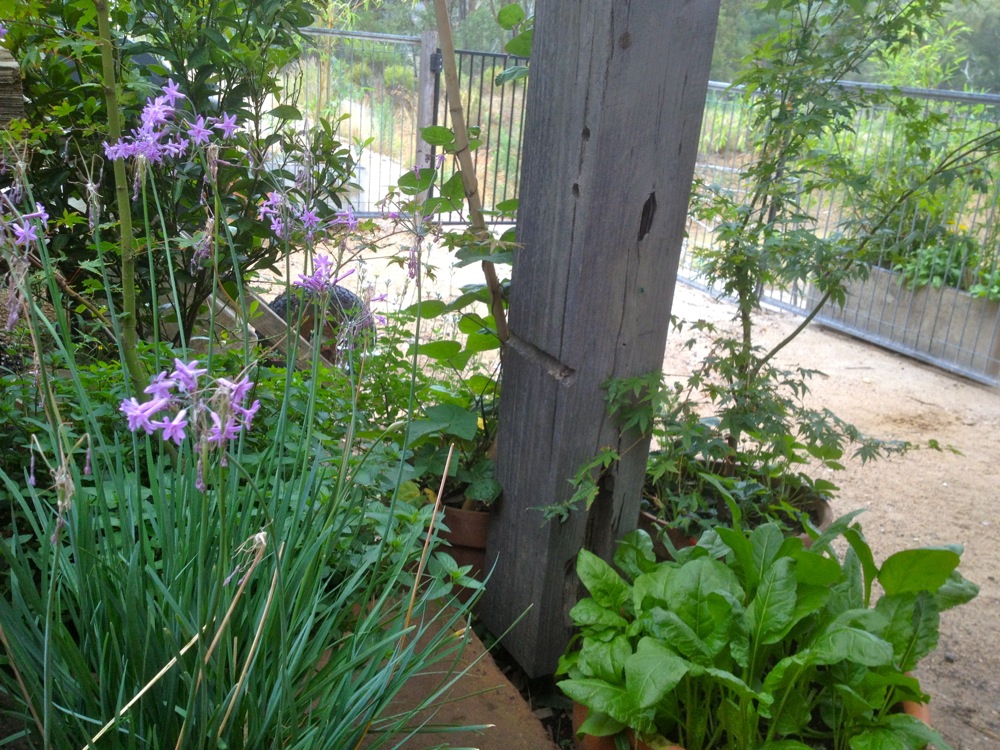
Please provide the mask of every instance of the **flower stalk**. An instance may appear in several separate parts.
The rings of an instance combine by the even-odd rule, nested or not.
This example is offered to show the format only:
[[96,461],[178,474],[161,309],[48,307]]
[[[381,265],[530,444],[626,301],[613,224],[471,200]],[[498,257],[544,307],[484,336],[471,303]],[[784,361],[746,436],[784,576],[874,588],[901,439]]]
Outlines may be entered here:
[[[113,163],[116,200],[119,215],[122,291],[122,351],[133,389],[141,392],[149,381],[138,356],[137,341],[135,284],[135,247],[127,176],[124,162],[117,158]],[[120,140],[122,131],[114,65],[114,52],[112,44],[107,0],[95,0],[103,74],[103,89],[107,108],[109,135],[111,142]]]

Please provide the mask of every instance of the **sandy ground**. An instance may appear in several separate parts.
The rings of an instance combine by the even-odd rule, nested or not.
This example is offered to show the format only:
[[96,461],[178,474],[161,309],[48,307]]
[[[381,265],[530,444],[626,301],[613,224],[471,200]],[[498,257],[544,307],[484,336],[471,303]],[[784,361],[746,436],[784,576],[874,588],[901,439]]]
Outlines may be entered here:
[[[980,596],[970,604],[943,613],[938,649],[921,664],[918,674],[931,697],[932,722],[956,750],[995,750],[1000,747],[1000,448],[1000,389],[984,386],[820,327],[812,327],[778,356],[781,363],[818,369],[825,374],[812,380],[810,398],[813,405],[824,406],[872,436],[924,444],[933,439],[962,453],[924,448],[893,459],[861,466],[858,460],[828,477],[841,487],[833,508],[839,515],[860,507],[866,509],[859,519],[878,561],[901,549],[916,546],[958,543],[965,547],[960,571],[981,587]],[[679,284],[672,313],[685,319],[729,320],[732,307]],[[799,317],[770,309],[761,314],[759,324],[763,339],[776,342],[793,328]],[[684,351],[677,336],[668,342],[665,372],[681,375],[695,365],[698,352]]]

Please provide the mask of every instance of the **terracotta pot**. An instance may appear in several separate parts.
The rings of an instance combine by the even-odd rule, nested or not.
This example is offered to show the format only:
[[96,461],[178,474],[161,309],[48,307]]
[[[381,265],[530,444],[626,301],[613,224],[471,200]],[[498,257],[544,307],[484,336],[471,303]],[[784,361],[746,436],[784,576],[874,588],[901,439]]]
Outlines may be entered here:
[[666,528],[666,522],[649,512],[641,511],[639,516],[638,527],[648,533],[653,541],[653,548],[657,559],[668,560],[673,559],[666,546],[661,540],[661,536],[664,531],[675,549],[694,546],[697,542],[697,537],[687,537],[675,528]]
[[[832,523],[834,519],[834,514],[829,502],[821,498],[817,498],[800,508],[809,514],[811,522],[821,532],[825,531]],[[813,540],[807,533],[804,532],[798,535],[806,548],[810,548],[812,544]]]
[[[444,522],[449,531],[441,533],[441,539],[451,545],[442,549],[453,557],[459,566],[471,566],[470,576],[481,582],[484,580],[486,568],[486,550],[489,521],[490,515],[488,511],[466,510],[454,506],[444,505]],[[467,602],[474,592],[470,589],[462,587],[455,590],[460,601]]]
[[931,715],[929,705],[925,703],[918,703],[910,701],[902,701],[901,706],[903,712],[920,720],[926,725],[931,726]]
[[472,565],[472,575],[480,580],[485,568],[485,555],[490,514],[486,511],[468,510],[446,505],[443,512],[444,522],[449,529],[440,536],[451,546],[446,550],[460,565]]
[[[615,742],[613,737],[598,737],[587,735],[576,736],[576,750],[616,750]],[[572,714],[572,723],[574,735],[585,720],[588,712],[587,708],[580,704],[574,702]],[[629,732],[629,747],[635,750],[652,750],[650,746],[643,742],[637,740],[632,732]],[[667,750],[683,750],[683,748],[672,744]]]

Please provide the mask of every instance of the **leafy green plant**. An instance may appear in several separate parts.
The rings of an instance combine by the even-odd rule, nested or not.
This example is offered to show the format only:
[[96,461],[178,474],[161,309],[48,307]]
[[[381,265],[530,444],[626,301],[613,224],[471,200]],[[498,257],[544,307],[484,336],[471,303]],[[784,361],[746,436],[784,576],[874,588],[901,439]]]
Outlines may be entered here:
[[[100,313],[134,289],[140,301],[133,313],[140,333],[152,338],[158,310],[171,292],[171,306],[159,314],[189,333],[220,280],[231,283],[234,274],[274,267],[290,247],[257,212],[270,192],[288,193],[327,223],[343,207],[355,156],[334,134],[335,115],[303,128],[301,113],[292,105],[294,80],[287,87],[282,72],[302,49],[302,28],[313,23],[312,6],[302,0],[283,3],[247,3],[242,0],[224,0],[207,11],[200,5],[147,2],[107,6],[97,15],[89,5],[62,1],[13,3],[5,43],[20,62],[27,103],[26,118],[9,124],[12,140],[28,157],[17,169],[31,172],[35,199],[46,206],[54,221],[50,250],[72,292],[77,326],[110,345]],[[107,145],[146,126],[143,105],[163,95],[161,85],[168,80],[175,88],[172,117],[176,123],[209,125],[230,117],[239,122],[228,138],[178,158],[147,154],[122,190],[125,204],[117,203]],[[131,239],[124,206],[138,219],[150,217],[165,230],[159,237],[139,236],[136,243],[141,261],[133,274],[119,273],[114,263],[108,264],[109,285],[102,283],[100,265],[130,255]],[[321,162],[298,159],[302,139],[308,139],[311,152],[326,154]],[[96,258],[91,236],[95,225],[102,226],[104,257]],[[192,251],[199,245],[211,248],[211,262]],[[104,35],[99,32],[98,16],[108,17]],[[221,188],[212,196],[204,194],[208,186]],[[113,92],[114,104],[109,104],[105,90]],[[291,160],[276,159],[276,150]]]
[[918,720],[896,711],[901,701],[927,702],[912,671],[937,645],[939,612],[974,598],[978,588],[958,574],[959,547],[930,547],[897,551],[878,565],[852,514],[838,520],[806,550],[801,539],[786,537],[775,524],[765,524],[748,533],[738,526],[706,532],[695,547],[677,551],[677,561],[656,562],[649,536],[640,530],[622,540],[614,560],[621,573],[584,549],[578,554],[577,573],[591,595],[576,604],[569,614],[579,630],[558,668],[568,677],[558,684],[565,694],[590,710],[580,732],[600,736],[623,734],[630,729],[653,747],[675,741],[688,750],[779,748],[803,750],[889,747],[921,749],[929,742],[947,749],[942,737]]
[[[366,394],[359,351],[334,374],[322,372],[317,346],[308,372],[260,365],[247,330],[229,351],[221,351],[210,335],[203,355],[158,341],[155,305],[150,345],[120,336],[136,309],[118,307],[111,289],[118,269],[135,270],[135,258],[121,259],[110,250],[123,236],[95,219],[89,239],[98,260],[90,265],[108,307],[100,316],[117,348],[117,361],[81,362],[53,243],[61,231],[33,191],[26,153],[12,175],[17,187],[0,195],[0,256],[13,277],[8,305],[29,332],[38,378],[2,403],[23,460],[2,459],[0,485],[5,527],[0,538],[0,689],[7,714],[23,720],[24,730],[12,738],[34,747],[238,747],[339,748],[397,744],[424,726],[413,712],[388,708],[407,679],[434,666],[443,679],[422,704],[428,707],[455,678],[450,664],[464,644],[465,606],[442,608],[467,572],[434,549],[436,507],[404,500],[405,458],[376,439],[358,440],[358,426],[374,429],[379,414],[361,412],[377,399]],[[242,219],[224,212],[222,167],[203,185],[233,270],[227,279],[210,256],[206,269],[213,280],[210,302],[231,297],[243,322],[250,316],[241,255],[229,240]],[[271,192],[254,213],[288,248],[304,243],[321,218],[297,193]],[[146,251],[186,247],[170,217],[184,208],[185,193],[166,191],[136,233]],[[149,280],[175,302],[185,282],[177,265],[149,263]],[[208,122],[201,116],[185,123],[203,140],[230,138],[238,124],[229,116]],[[336,264],[318,256],[298,285],[330,291]],[[107,145],[119,176],[125,151],[141,144],[136,133]],[[404,425],[415,413],[412,397],[394,405]],[[343,210],[331,222],[354,230],[355,217]],[[154,98],[143,112],[149,119],[169,106]],[[416,352],[399,380],[413,377]],[[176,96],[177,83],[167,82],[162,97]],[[285,233],[290,218],[300,221],[299,233]],[[175,164],[181,189],[187,162]],[[26,272],[37,257],[38,276]],[[75,195],[86,205],[86,187]]]
[[[495,264],[510,264],[512,233],[508,231],[496,237],[483,226],[440,231],[431,223],[435,215],[449,213],[463,214],[467,209],[466,190],[460,170],[445,179],[440,175],[446,158],[459,150],[454,130],[436,125],[422,131],[423,140],[444,152],[436,166],[407,171],[387,198],[397,222],[408,227],[414,241],[406,263],[419,291],[422,268],[420,257],[424,238],[434,231],[439,242],[453,253],[457,267],[479,262],[493,274],[484,283],[467,285],[453,301],[420,298],[400,315],[414,317],[433,326],[431,333],[419,335],[409,354],[424,362],[423,385],[415,394],[417,407],[423,414],[409,426],[404,447],[411,459],[415,482],[424,493],[433,497],[445,479],[445,497],[471,507],[488,506],[502,491],[494,476],[493,451],[499,415],[500,375],[499,353],[502,339],[496,315],[498,310],[503,323],[506,284],[496,277]],[[507,201],[495,207],[491,218],[506,222],[516,211],[516,201]],[[478,147],[474,128],[468,134],[470,148]],[[455,458],[449,465],[446,460],[453,445]],[[439,186],[435,195],[425,197],[431,186]]]

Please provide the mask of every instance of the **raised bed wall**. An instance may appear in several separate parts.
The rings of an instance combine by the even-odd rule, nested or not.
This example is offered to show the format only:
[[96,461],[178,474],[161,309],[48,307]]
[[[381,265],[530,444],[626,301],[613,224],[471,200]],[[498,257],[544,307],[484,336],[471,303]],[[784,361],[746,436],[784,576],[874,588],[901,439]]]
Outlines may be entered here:
[[1000,303],[984,300],[952,288],[926,286],[915,289],[908,288],[897,273],[874,267],[867,280],[852,282],[843,310],[832,304],[826,306],[816,318],[817,322],[847,332],[857,334],[866,339],[987,382],[1000,383]]

